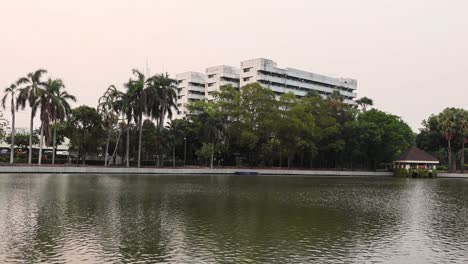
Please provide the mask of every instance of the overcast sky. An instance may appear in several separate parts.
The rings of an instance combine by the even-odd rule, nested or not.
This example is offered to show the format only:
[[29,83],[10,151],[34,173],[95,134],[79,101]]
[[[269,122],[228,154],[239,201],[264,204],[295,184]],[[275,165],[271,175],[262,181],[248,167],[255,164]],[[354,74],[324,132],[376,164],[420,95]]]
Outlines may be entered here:
[[[350,77],[358,80],[358,97],[366,96],[373,99],[377,108],[401,116],[416,132],[422,120],[448,106],[468,108],[468,0],[437,1],[431,0],[295,0],[163,0],[41,0],[0,0],[0,88],[4,88],[20,76],[41,67],[46,68],[53,77],[63,79],[70,92],[78,97],[78,105],[85,104],[95,106],[98,98],[110,84],[122,85],[130,76],[132,68],[144,69],[147,57],[151,74],[166,71],[172,74],[189,70],[202,71],[207,67],[222,64],[238,66],[241,60],[263,57],[275,60],[279,67],[291,67],[337,77]],[[18,126],[27,128],[29,112],[18,113]]]

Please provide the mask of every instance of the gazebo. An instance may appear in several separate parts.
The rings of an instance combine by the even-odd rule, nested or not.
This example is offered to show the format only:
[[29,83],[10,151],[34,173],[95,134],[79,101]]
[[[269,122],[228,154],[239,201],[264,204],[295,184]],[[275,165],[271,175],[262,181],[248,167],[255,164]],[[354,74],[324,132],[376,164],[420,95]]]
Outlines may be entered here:
[[400,168],[408,170],[411,169],[427,169],[431,171],[436,169],[437,164],[439,164],[439,160],[430,154],[420,149],[415,146],[413,146],[402,154],[401,156],[394,161],[394,168]]

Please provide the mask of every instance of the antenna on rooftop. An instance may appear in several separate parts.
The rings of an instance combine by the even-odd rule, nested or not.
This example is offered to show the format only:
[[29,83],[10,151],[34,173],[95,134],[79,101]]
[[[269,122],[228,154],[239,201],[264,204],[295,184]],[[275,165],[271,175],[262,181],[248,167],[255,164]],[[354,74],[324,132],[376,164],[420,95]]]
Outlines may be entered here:
[[150,70],[148,64],[148,59],[146,56],[146,60],[145,71],[146,76],[150,76]]

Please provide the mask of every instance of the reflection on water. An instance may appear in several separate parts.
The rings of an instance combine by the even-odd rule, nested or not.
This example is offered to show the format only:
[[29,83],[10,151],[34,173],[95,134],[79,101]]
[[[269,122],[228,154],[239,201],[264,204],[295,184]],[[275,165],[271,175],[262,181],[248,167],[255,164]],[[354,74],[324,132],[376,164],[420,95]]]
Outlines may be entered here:
[[339,178],[224,176],[129,176],[45,175],[0,175],[0,263],[10,262],[29,263],[43,262],[54,263],[80,262],[97,263],[135,262],[158,263],[216,263],[220,262],[243,263],[294,263],[313,262],[324,263],[365,262],[404,263],[468,263],[468,181],[460,179],[414,180],[386,178]]

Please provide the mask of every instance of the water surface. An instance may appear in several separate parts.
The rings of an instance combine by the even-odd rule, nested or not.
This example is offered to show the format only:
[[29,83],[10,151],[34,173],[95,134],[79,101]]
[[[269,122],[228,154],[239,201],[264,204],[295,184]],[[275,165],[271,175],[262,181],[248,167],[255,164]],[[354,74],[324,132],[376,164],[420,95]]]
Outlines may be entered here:
[[468,179],[404,179],[382,178],[228,176],[144,176],[36,175],[0,175],[0,263],[16,262],[25,263],[265,263],[468,263]]

